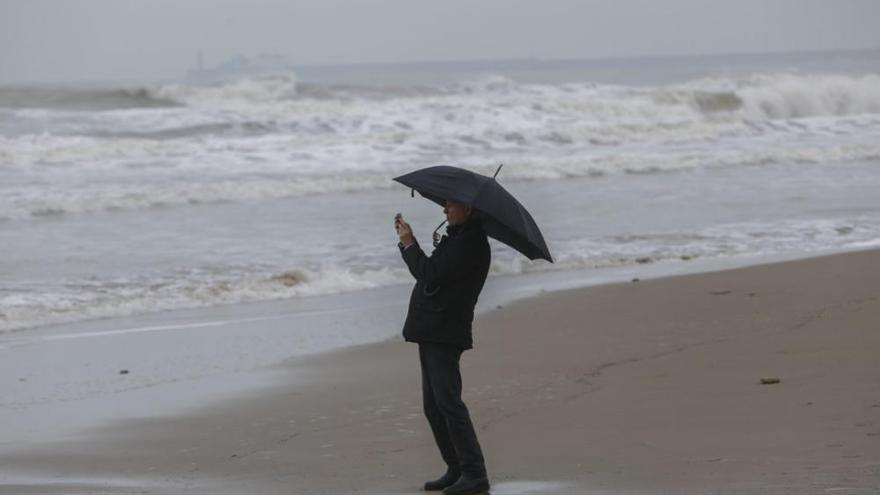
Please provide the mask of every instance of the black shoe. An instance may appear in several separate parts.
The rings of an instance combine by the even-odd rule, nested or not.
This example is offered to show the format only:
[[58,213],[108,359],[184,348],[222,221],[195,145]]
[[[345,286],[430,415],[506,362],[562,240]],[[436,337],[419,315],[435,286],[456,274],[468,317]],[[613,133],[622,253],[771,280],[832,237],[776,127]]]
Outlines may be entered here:
[[460,473],[458,471],[454,471],[450,469],[443,476],[436,480],[426,482],[424,486],[424,491],[439,491],[454,484],[460,477]]
[[447,495],[475,495],[488,493],[490,486],[486,476],[474,478],[463,474],[454,484],[444,489],[443,493]]

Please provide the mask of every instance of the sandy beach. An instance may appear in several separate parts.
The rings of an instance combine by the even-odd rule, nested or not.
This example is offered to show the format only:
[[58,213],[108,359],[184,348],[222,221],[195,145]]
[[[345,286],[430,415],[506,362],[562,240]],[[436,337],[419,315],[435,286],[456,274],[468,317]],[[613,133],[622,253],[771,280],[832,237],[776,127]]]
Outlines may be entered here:
[[[486,454],[493,493],[590,494],[875,494],[880,489],[880,250],[872,250],[709,273],[653,279],[548,293],[493,309],[475,321],[475,348],[462,357],[465,396]],[[294,359],[272,371],[290,376],[286,384],[257,388],[233,400],[207,403],[182,415],[117,420],[63,439],[0,450],[0,493],[315,494],[419,493],[422,482],[440,473],[442,466],[421,411],[417,347],[394,340]],[[779,378],[779,384],[760,384],[767,377]]]
[[[0,495],[414,495],[446,472],[432,429],[451,460],[433,405],[468,431],[449,426],[466,474],[482,474],[459,393],[476,429],[493,495],[880,495],[880,29],[880,2],[693,2],[407,2],[242,1],[130,2],[83,0],[75,2],[0,2],[0,312]],[[406,341],[425,333],[470,349],[461,356],[462,391],[445,350],[421,350],[430,389],[425,417],[419,347]],[[414,239],[438,262],[425,269],[418,250],[400,250]],[[472,336],[461,324],[474,314]]]

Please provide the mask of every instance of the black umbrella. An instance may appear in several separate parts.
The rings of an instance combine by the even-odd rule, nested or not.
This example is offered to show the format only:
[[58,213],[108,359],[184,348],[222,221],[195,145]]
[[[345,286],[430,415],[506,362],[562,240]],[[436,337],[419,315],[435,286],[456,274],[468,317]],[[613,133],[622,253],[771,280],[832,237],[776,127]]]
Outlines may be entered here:
[[418,192],[424,197],[442,206],[449,200],[470,205],[481,211],[483,215],[483,225],[487,235],[515,249],[531,259],[543,259],[552,262],[551,256],[539,228],[527,210],[493,178],[452,166],[436,166],[421,169],[393,179]]

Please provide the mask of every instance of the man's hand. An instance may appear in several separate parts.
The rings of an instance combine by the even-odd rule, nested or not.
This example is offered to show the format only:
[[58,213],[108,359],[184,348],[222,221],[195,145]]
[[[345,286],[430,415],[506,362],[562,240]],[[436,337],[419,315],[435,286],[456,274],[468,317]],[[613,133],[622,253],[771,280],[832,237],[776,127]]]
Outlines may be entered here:
[[400,242],[406,247],[416,242],[412,232],[410,225],[400,217],[395,217],[395,221],[394,225],[399,237]]

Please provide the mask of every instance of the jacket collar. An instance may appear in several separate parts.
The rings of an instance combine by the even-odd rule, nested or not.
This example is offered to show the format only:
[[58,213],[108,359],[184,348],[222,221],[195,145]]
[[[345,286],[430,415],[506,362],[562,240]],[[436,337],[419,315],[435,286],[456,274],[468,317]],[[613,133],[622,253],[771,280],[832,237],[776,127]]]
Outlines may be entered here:
[[446,226],[446,235],[451,238],[457,236],[464,227],[465,225],[463,222],[462,224],[450,225]]
[[446,230],[447,236],[451,238],[455,237],[462,231],[476,226],[480,222],[479,219],[473,219],[463,223],[454,225],[447,225]]

